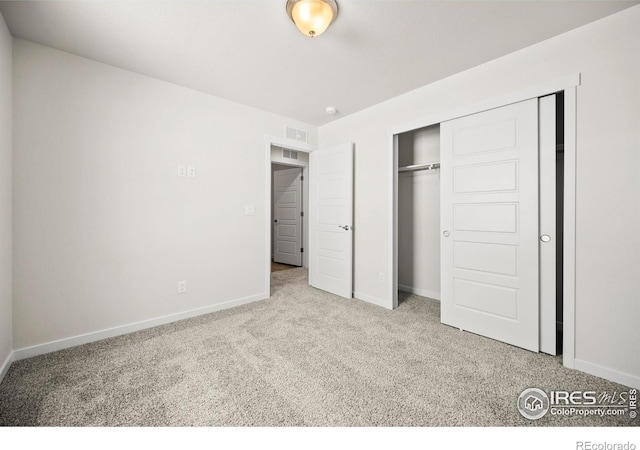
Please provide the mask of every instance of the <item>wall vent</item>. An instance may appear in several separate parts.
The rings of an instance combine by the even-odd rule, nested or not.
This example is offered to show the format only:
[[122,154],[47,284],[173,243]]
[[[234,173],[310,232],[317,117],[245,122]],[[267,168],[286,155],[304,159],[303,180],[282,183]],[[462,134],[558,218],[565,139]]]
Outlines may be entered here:
[[283,147],[282,152],[283,159],[284,158],[297,160],[298,158],[298,152],[296,151],[285,149]]
[[308,134],[306,130],[298,129],[292,127],[286,126],[285,129],[285,134],[286,138],[306,143],[308,143],[307,138],[308,140]]

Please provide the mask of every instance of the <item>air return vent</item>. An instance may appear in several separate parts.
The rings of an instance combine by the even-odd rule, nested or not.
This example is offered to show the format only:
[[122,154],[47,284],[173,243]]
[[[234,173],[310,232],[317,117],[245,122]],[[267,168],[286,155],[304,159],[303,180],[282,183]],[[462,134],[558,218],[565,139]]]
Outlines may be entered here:
[[286,138],[299,141],[306,143],[307,143],[307,135],[308,135],[306,130],[298,129],[291,127],[286,126],[288,127],[285,127],[285,134]]
[[286,149],[282,149],[282,154],[283,158],[298,160],[298,152],[296,151]]

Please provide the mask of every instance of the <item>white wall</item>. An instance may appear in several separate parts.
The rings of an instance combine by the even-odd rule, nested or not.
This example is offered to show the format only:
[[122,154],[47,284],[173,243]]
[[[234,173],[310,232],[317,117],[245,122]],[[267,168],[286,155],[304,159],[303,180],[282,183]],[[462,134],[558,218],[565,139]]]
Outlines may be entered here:
[[[439,170],[428,171],[402,172],[398,178],[398,285],[401,290],[440,300],[440,181]],[[439,125],[400,134],[398,144],[399,166],[436,162],[440,162],[440,142]]]
[[640,313],[640,135],[640,60],[637,53],[640,40],[640,6],[636,6],[591,24],[424,87],[321,127],[320,147],[347,141],[356,142],[355,181],[355,291],[374,298],[385,299],[385,284],[378,281],[378,273],[387,271],[387,132],[389,128],[580,72],[583,78],[577,92],[577,198],[576,361],[584,369],[640,384],[640,370],[638,320]]
[[3,370],[8,367],[4,365],[12,350],[12,212],[12,38],[0,13],[0,381],[2,380]]
[[[265,296],[265,179],[264,135],[282,136],[285,125],[308,129],[312,146],[318,141],[315,127],[22,40],[14,40],[14,180],[15,208],[14,212],[15,278],[14,345],[16,349],[213,305],[232,305],[235,300],[254,300]],[[177,165],[196,166],[196,179],[177,177]],[[188,293],[177,295],[177,280],[187,280]],[[245,216],[245,204],[256,206],[256,216]]]

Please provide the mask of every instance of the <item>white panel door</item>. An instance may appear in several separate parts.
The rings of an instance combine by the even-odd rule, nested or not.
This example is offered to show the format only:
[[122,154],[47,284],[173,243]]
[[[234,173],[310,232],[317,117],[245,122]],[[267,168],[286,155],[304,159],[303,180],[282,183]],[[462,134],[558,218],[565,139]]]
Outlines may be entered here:
[[301,168],[292,168],[274,172],[274,248],[274,262],[298,266],[302,266],[302,223],[301,219],[302,203],[302,198]]
[[343,144],[310,153],[309,214],[309,282],[311,286],[348,298],[352,298],[352,231],[353,209],[353,144]]
[[539,350],[539,291],[538,218],[539,214],[538,187],[538,99],[526,101],[441,123],[441,251],[442,276],[441,322],[533,351]]

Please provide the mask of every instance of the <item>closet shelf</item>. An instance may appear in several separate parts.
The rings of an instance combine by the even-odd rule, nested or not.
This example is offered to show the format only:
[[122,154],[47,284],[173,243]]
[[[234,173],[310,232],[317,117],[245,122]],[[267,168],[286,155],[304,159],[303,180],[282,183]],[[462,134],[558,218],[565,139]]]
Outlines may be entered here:
[[408,172],[424,170],[432,170],[439,169],[440,167],[440,163],[438,162],[432,162],[430,163],[410,165],[397,168],[399,172]]

